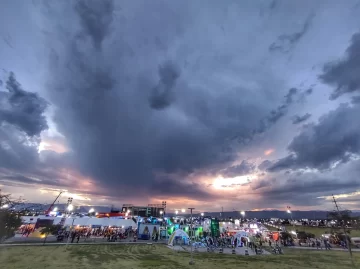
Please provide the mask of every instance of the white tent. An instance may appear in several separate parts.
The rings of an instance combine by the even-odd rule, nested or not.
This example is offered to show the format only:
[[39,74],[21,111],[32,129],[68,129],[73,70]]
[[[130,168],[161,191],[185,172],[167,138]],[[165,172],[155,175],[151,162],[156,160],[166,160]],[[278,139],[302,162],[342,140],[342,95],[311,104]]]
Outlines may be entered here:
[[239,242],[241,242],[241,238],[245,238],[248,242],[250,242],[249,235],[247,232],[242,230],[242,231],[235,232],[237,233],[234,235],[234,239],[237,238],[238,245],[239,247]]
[[76,219],[71,218],[67,218],[65,222],[65,226],[69,226],[74,225],[87,226],[91,227],[92,225],[107,226],[113,226],[126,228],[130,226],[133,228],[136,228],[136,224],[133,220],[129,219],[123,219],[103,218],[94,218],[85,217],[81,218],[74,218]]
[[168,242],[169,243],[167,244],[172,246],[173,244],[173,240],[174,242],[175,237],[180,236],[184,238],[185,237],[188,241],[189,237],[188,234],[182,230],[180,229],[178,229],[174,231],[170,237]]
[[[137,224],[131,219],[106,218],[86,217],[69,217],[65,219],[64,227],[65,226],[73,226],[71,225],[78,226],[76,225],[83,226],[87,226],[91,227],[92,225],[107,226],[111,226],[122,227],[126,228],[131,226],[132,228],[136,228]],[[34,216],[23,216],[21,221],[25,224],[30,224],[28,223],[34,224],[36,223],[38,219],[44,219],[53,220],[53,224],[56,225],[60,224],[62,217],[60,216],[56,217],[42,216],[32,217]]]

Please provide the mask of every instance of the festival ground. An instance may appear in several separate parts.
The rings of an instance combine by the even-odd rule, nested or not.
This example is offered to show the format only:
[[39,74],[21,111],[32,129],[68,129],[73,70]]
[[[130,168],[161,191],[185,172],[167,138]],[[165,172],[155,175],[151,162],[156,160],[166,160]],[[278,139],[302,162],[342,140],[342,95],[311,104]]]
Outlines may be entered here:
[[[243,256],[227,254],[209,253],[194,253],[195,265],[189,265],[190,257],[190,253],[181,251],[176,252],[163,245],[125,244],[123,245],[71,245],[66,248],[66,246],[30,246],[8,247],[0,248],[0,260],[1,268],[8,269],[33,269],[38,268],[95,269],[125,268],[130,269],[145,268],[170,269],[189,268],[208,269],[214,268],[233,269],[237,268],[278,269],[314,268],[339,269],[353,268],[347,252],[286,249],[284,255]],[[357,265],[360,265],[360,253],[354,253],[354,259]]]
[[[342,233],[344,231],[340,228],[336,229],[332,229],[328,227],[322,227],[302,226],[282,225],[280,225],[285,227],[288,231],[295,230],[299,232],[301,231],[314,234],[316,238],[320,238],[323,234],[328,234],[332,232],[333,231]],[[350,232],[350,237],[360,237],[360,230],[358,229],[348,229],[346,230]],[[277,231],[278,229],[273,226],[268,225],[264,225],[271,231]]]

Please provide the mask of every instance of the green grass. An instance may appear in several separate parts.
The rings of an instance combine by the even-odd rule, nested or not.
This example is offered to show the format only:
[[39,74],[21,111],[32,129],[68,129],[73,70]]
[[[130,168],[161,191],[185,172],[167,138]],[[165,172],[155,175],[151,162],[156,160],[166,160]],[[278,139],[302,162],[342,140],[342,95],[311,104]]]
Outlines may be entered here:
[[[64,246],[40,246],[0,247],[0,260],[1,268],[8,269],[63,268],[70,269],[110,269],[114,268],[135,269],[139,268],[146,269],[154,268],[159,269],[169,269],[188,268],[209,269],[213,268],[230,269],[240,268],[247,269],[251,268],[264,269],[295,269],[299,268],[342,269],[353,268],[350,263],[348,253],[339,251],[315,251],[292,249],[285,249],[285,255],[243,256],[212,253],[194,253],[195,265],[189,265],[190,258],[190,254],[185,252],[176,252],[163,245],[130,244],[128,245],[71,245],[67,248]],[[360,264],[360,253],[354,253],[354,257],[357,263]]]

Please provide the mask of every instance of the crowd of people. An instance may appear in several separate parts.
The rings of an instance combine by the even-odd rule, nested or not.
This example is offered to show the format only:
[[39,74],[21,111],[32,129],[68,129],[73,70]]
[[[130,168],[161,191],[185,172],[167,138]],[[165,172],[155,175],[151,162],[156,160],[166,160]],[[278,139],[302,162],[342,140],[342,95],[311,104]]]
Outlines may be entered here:
[[92,238],[102,238],[110,242],[115,242],[119,240],[132,238],[131,239],[136,241],[137,237],[137,232],[130,227],[125,229],[121,228],[113,228],[106,227],[102,228],[81,228],[73,230],[74,231],[59,230],[57,236],[58,241],[68,240],[72,243],[78,243],[82,237],[84,240]]

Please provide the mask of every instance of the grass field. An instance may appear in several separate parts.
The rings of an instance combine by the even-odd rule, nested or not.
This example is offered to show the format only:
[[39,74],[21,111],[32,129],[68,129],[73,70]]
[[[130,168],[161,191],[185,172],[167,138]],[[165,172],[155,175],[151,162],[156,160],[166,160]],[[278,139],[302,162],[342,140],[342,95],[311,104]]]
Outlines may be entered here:
[[[40,246],[0,247],[0,262],[1,268],[8,269],[63,268],[61,269],[114,269],[118,268],[131,269],[148,269],[152,268],[161,269],[195,268],[202,269],[210,269],[214,268],[229,269],[237,268],[278,269],[316,268],[337,269],[353,268],[349,260],[347,252],[333,251],[317,251],[285,249],[285,255],[245,256],[231,255],[212,253],[194,253],[195,265],[189,265],[190,254],[183,252],[175,252],[162,245],[130,244],[132,245],[70,245],[67,250],[65,246]],[[360,253],[355,253],[356,264],[360,264]]]

